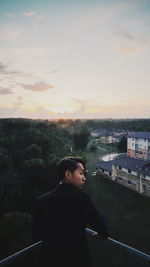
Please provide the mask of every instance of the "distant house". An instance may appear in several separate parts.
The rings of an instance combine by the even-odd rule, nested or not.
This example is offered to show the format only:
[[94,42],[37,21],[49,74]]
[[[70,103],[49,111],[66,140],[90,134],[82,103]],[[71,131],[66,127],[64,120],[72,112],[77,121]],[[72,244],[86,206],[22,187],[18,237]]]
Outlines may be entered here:
[[99,161],[96,165],[96,171],[97,175],[101,175],[102,174],[112,178],[112,165],[114,160],[109,160],[111,161]]
[[105,144],[112,143],[113,135],[112,137],[111,133],[107,132],[109,133],[105,133],[105,135],[100,136],[99,139],[101,143],[107,143]]
[[127,148],[127,153],[130,158],[135,158],[145,160],[150,160],[150,132],[138,132],[130,135],[128,135]]
[[119,143],[122,137],[127,136],[130,132],[126,129],[113,129],[109,130],[105,129],[96,129],[98,130],[94,130],[91,132],[91,136],[94,137],[99,138],[99,141],[102,143],[110,144],[115,143]]
[[109,161],[103,162],[105,161],[101,161],[96,164],[96,167],[97,175],[101,175],[119,183],[132,189],[138,192],[150,197],[150,163],[149,161],[145,161],[138,159],[132,158],[125,156],[127,157],[123,157]]
[[97,130],[93,130],[91,133],[91,136],[94,137],[99,137],[100,133],[99,129],[95,129]]
[[107,131],[106,129],[96,129],[95,131],[94,129],[91,133],[92,138],[93,137],[100,138],[102,136],[106,136],[104,135],[108,132]]

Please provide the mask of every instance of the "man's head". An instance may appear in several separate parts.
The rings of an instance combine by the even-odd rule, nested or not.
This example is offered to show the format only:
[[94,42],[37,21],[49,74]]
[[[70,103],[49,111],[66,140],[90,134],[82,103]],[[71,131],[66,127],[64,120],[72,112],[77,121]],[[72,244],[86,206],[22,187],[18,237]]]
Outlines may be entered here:
[[82,188],[84,184],[86,179],[85,178],[84,172],[85,168],[85,162],[82,158],[74,157],[66,157],[62,159],[58,162],[57,170],[59,179],[62,181],[70,183],[80,188]]

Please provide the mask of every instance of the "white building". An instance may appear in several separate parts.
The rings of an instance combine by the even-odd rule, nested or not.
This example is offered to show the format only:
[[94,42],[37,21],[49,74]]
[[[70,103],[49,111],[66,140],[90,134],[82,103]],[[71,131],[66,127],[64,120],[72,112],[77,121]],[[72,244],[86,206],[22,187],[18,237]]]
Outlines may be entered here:
[[144,160],[150,160],[150,132],[139,132],[132,134],[128,136],[127,147],[127,155],[131,158],[136,158]]

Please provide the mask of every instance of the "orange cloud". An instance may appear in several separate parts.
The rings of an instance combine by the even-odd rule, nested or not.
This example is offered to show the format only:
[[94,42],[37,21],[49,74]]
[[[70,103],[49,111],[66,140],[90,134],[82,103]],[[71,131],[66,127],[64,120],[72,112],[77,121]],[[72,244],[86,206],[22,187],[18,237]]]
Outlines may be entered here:
[[53,74],[58,72],[58,70],[53,70],[55,71],[50,71],[49,74]]
[[0,95],[2,95],[13,94],[13,93],[11,89],[12,88],[1,88],[0,86]]
[[12,13],[5,13],[6,16],[10,17],[14,17],[16,16]]
[[23,15],[29,17],[33,16],[37,14],[37,11],[28,11],[30,12],[23,13]]
[[120,47],[119,50],[126,53],[135,53],[139,52],[139,49],[135,48],[127,47]]
[[46,91],[49,89],[55,88],[53,87],[55,86],[46,83],[42,81],[38,82],[37,82],[33,84],[19,84],[25,89],[30,90],[35,92]]

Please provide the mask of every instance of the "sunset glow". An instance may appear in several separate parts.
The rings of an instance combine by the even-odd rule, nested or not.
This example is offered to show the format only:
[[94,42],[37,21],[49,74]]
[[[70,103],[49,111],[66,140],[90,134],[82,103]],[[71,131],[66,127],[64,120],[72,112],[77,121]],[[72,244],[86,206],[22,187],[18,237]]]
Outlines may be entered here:
[[51,0],[35,1],[4,0],[0,2],[0,118],[14,117],[37,118],[47,119],[66,118],[150,118],[150,77],[149,73],[150,65],[150,37],[149,33],[150,25],[150,0],[138,0],[134,1],[114,0],[100,1],[96,0],[90,1],[86,0],[82,1]]

